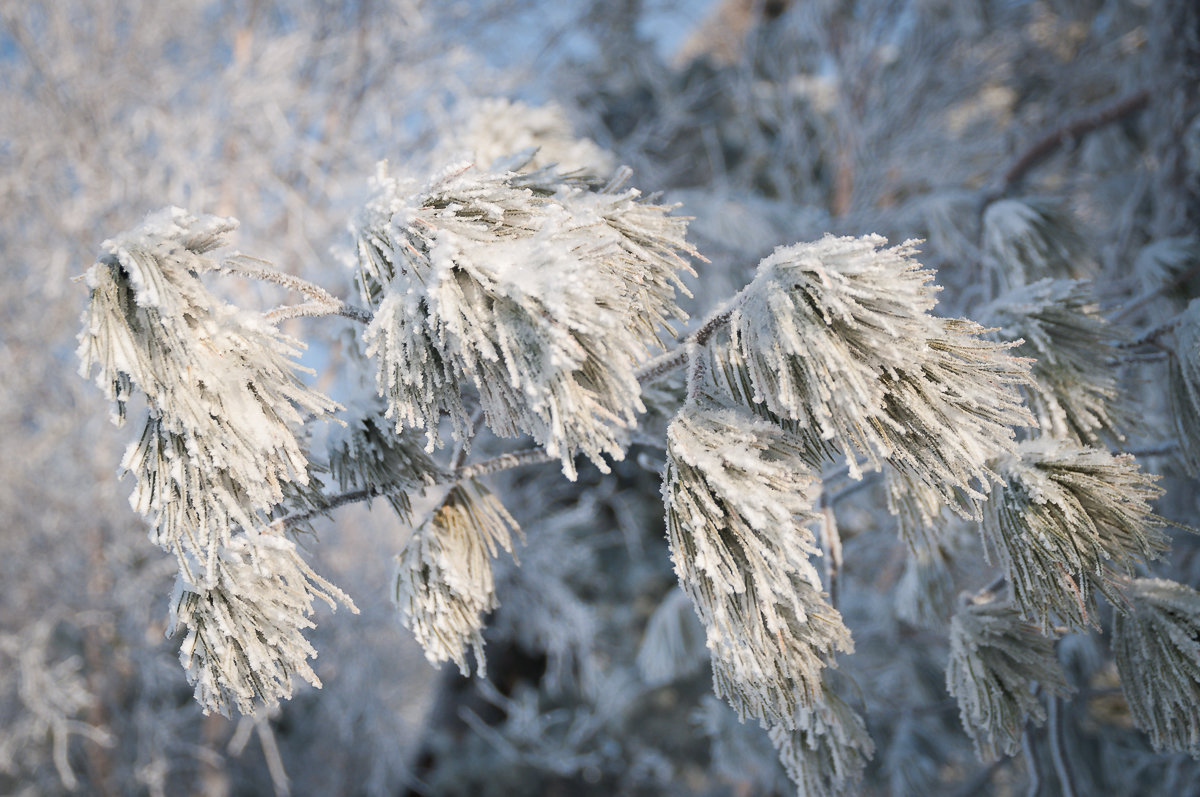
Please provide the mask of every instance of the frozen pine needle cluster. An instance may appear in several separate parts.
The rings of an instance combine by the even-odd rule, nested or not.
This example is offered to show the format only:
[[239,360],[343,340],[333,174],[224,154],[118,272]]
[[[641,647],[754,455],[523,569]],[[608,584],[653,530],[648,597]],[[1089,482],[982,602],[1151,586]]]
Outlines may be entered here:
[[[835,596],[843,552],[836,517],[840,495],[872,486],[876,477],[907,554],[895,614],[949,642],[945,682],[981,758],[1010,755],[1072,688],[1056,654],[1056,639],[1103,623],[1102,598],[1113,611],[1113,652],[1133,717],[1158,749],[1200,751],[1197,593],[1181,584],[1139,576],[1170,547],[1163,520],[1151,508],[1163,491],[1132,455],[1110,451],[1132,427],[1113,368],[1122,351],[1156,343],[1170,350],[1175,410],[1186,463],[1194,468],[1199,458],[1200,311],[1193,308],[1138,341],[1123,342],[1079,278],[1091,267],[1074,225],[1059,207],[1037,200],[999,199],[982,213],[982,251],[1002,294],[979,313],[990,326],[937,314],[935,272],[921,265],[916,240],[890,246],[880,235],[834,237],[780,247],[763,260],[747,286],[692,326],[680,304],[696,250],[686,239],[688,219],[633,188],[590,149],[554,146],[580,163],[566,172],[533,148],[448,167],[423,184],[399,179],[381,164],[370,199],[351,225],[360,308],[247,256],[214,258],[236,223],[170,208],[107,243],[86,278],[91,294],[78,353],[124,423],[136,394],[142,397],[141,429],[122,462],[136,481],[131,501],[180,568],[169,611],[196,698],[207,711],[254,713],[292,695],[294,677],[318,686],[309,639],[315,600],[355,609],[349,597],[306,564],[294,535],[341,505],[383,498],[414,531],[397,557],[393,601],[430,661],[484,674],[484,625],[499,602],[496,559],[522,539],[516,520],[482,480],[499,471],[551,461],[576,480],[580,455],[603,474],[635,444],[666,450],[662,487],[667,542],[679,585],[651,615],[638,663],[647,682],[660,686],[710,666],[715,694],[764,729],[801,795],[852,794],[875,748],[849,676],[835,676],[836,657],[855,648]],[[312,389],[296,360],[302,344],[280,333],[279,318],[338,315],[360,324],[359,349],[375,384],[346,409]],[[259,314],[219,300],[206,281],[227,273],[274,282],[305,295],[308,303]],[[993,586],[964,596],[950,621],[955,558],[970,555],[964,528],[985,541],[974,565],[996,575]],[[664,439],[652,440],[649,416],[670,417]],[[321,454],[309,442],[322,424]],[[478,157],[483,139],[462,145]]]

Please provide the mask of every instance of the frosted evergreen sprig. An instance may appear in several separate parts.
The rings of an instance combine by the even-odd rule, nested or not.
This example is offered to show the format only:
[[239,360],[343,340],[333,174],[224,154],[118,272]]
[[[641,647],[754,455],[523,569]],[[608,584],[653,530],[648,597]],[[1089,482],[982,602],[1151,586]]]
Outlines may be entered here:
[[888,511],[896,518],[899,537],[905,541],[912,552],[917,553],[925,552],[938,545],[944,524],[938,522],[944,505],[939,491],[914,478],[911,474],[886,465],[883,472]]
[[1034,682],[1047,695],[1064,695],[1071,692],[1054,650],[1054,640],[1023,620],[1015,607],[1005,604],[965,605],[951,620],[949,660],[946,671],[947,690],[958,702],[963,726],[975,743],[977,753],[982,760],[993,760],[1001,754],[1012,755],[1019,749],[1022,731],[1028,720],[1040,725],[1046,721],[1046,709],[1032,689]]
[[1174,423],[1179,436],[1184,464],[1192,475],[1200,474],[1200,300],[1193,300],[1182,314],[1174,330],[1175,342],[1170,369],[1169,392]]
[[809,559],[820,551],[805,523],[816,518],[811,510],[820,482],[804,467],[797,444],[783,429],[742,411],[688,405],[678,414],[668,430],[668,455],[663,490],[667,513],[668,540],[680,585],[692,600],[706,631],[716,693],[729,701],[741,718],[751,715],[766,725],[794,726],[797,705],[810,705],[819,695],[822,671],[836,650],[852,651],[852,640],[837,611],[825,599],[818,574]]
[[1200,593],[1185,585],[1162,579],[1133,579],[1127,587],[1128,606],[1114,616],[1112,648],[1120,675],[1121,687],[1137,725],[1148,733],[1155,750],[1185,752],[1200,759]]
[[447,173],[416,193],[404,195],[398,182],[385,177],[358,224],[359,274],[365,298],[379,307],[366,335],[368,354],[379,359],[378,384],[396,428],[424,428],[431,449],[437,442],[440,415],[450,414],[457,438],[471,434],[461,395],[470,386],[478,395],[488,426],[501,437],[527,433],[562,461],[565,474],[574,477],[574,454],[584,453],[604,471],[604,456],[620,459],[641,406],[636,367],[659,342],[659,328],[686,317],[675,301],[680,271],[689,270],[681,255],[695,252],[684,239],[687,220],[666,215],[669,208],[641,202],[636,190],[613,195],[557,181],[553,173],[519,174],[460,170]]
[[332,434],[329,441],[329,471],[342,493],[352,489],[366,489],[377,495],[382,495],[403,522],[408,522],[411,515],[410,492],[451,480],[450,474],[436,463],[412,435],[398,435],[383,417],[383,407],[371,408],[348,420],[346,426]]
[[974,516],[993,476],[987,460],[1014,447],[1012,427],[1030,422],[1015,386],[1026,383],[1029,363],[1008,353],[1012,345],[985,340],[982,328],[968,321],[933,317],[935,287],[928,285],[934,274],[914,260],[915,241],[885,249],[883,237],[843,238],[828,236],[818,242],[779,248],[761,263],[754,281],[735,299],[730,319],[732,353],[719,351],[720,337],[714,338],[712,358],[733,398],[762,405],[768,412],[841,451],[853,476],[860,476],[859,456],[876,470],[886,461],[939,493],[941,500],[965,515]]
[[1143,473],[1133,457],[1045,438],[1023,443],[1017,456],[1007,458],[998,464],[1003,481],[994,491],[985,509],[983,535],[997,552],[1022,615],[1046,630],[1056,618],[1076,630],[1095,624],[1095,592],[1119,606],[1124,602],[1122,585],[1138,561],[1150,561],[1169,547],[1162,520],[1151,511],[1150,502],[1162,494],[1153,475]]
[[145,394],[149,414],[141,437],[126,453],[124,465],[138,480],[130,502],[154,523],[156,542],[176,555],[188,579],[213,583],[220,548],[229,545],[234,525],[249,530],[266,524],[272,512],[309,481],[310,461],[301,428],[306,420],[333,412],[339,405],[303,384],[295,358],[300,347],[260,316],[236,308],[213,297],[199,277],[221,266],[205,254],[224,243],[224,235],[236,225],[231,219],[194,216],[173,207],[148,217],[144,224],[103,244],[104,253],[86,274],[91,293],[78,351],[85,376],[98,364],[97,382],[115,404],[117,421],[124,421],[126,403],[135,388]]
[[206,714],[215,711],[228,716],[232,707],[244,714],[252,714],[261,706],[271,708],[292,695],[294,675],[319,688],[321,683],[307,661],[317,654],[302,632],[312,626],[313,600],[318,597],[334,609],[339,602],[355,613],[359,612],[348,596],[316,574],[302,559],[289,539],[271,534],[248,535],[241,532],[219,549],[218,578],[211,584],[195,584],[179,576],[171,602],[169,634],[186,628],[179,658],[195,691],[195,698]]
[[1042,277],[1078,279],[1089,277],[1094,267],[1088,253],[1087,246],[1071,213],[1059,203],[1039,198],[999,199],[988,206],[983,215],[984,262],[993,272],[1001,286],[1016,287]]
[[788,775],[796,785],[799,797],[835,797],[855,792],[867,764],[874,753],[874,745],[861,716],[842,700],[826,685],[822,684],[820,695],[811,706],[800,706],[797,710],[793,729],[775,725],[768,732]]
[[1102,435],[1115,440],[1122,439],[1121,428],[1130,422],[1120,402],[1115,373],[1107,364],[1116,351],[1110,341],[1119,334],[1099,313],[1086,282],[1046,279],[1011,291],[998,299],[984,311],[985,320],[996,328],[1003,339],[1023,341],[1014,352],[1033,359],[1032,382],[1024,388],[1040,434],[1073,440],[1084,445],[1099,443]]
[[928,540],[914,550],[910,550],[905,563],[905,569],[896,586],[895,599],[896,616],[916,626],[943,628],[948,614],[948,607],[953,605],[953,579],[946,551],[940,543]]
[[500,549],[513,552],[513,533],[520,534],[517,524],[496,498],[477,481],[469,480],[455,485],[429,519],[413,533],[397,560],[394,601],[401,613],[403,624],[411,630],[431,663],[438,665],[445,661],[453,661],[464,675],[471,674],[466,654],[468,645],[474,651],[477,672],[486,670],[482,632],[485,615],[498,606],[491,562]]

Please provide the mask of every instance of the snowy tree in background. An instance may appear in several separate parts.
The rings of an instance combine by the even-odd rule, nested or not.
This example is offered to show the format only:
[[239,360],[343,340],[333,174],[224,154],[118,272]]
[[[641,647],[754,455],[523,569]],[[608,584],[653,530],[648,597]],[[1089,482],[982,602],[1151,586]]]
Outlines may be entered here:
[[[90,297],[76,351],[121,424],[137,427],[121,464],[135,484],[131,503],[175,564],[168,618],[194,698],[206,713],[245,715],[227,750],[257,731],[273,788],[288,790],[286,718],[301,724],[322,700],[299,684],[335,686],[355,657],[318,676],[322,633],[344,616],[318,618],[317,603],[370,613],[358,584],[319,575],[329,521],[381,497],[396,514],[392,602],[431,663],[457,665],[440,683],[421,738],[401,764],[352,789],[424,793],[563,787],[632,793],[795,788],[802,794],[933,792],[1026,781],[1030,792],[1185,790],[1199,782],[1194,550],[1197,390],[1198,77],[1200,18],[1190,5],[832,2],[725,5],[748,20],[735,42],[687,44],[698,60],[668,69],[640,36],[651,9],[637,3],[585,15],[607,56],[581,57],[545,85],[560,107],[489,98],[432,111],[424,155],[382,164],[342,201],[304,216],[329,228],[344,267],[323,271],[245,222],[252,255],[234,251],[227,208],[164,208],[105,241],[85,278]],[[95,697],[67,659],[50,704],[13,692],[38,718],[5,737],[3,763],[49,732],[59,782],[76,783],[77,750],[112,747],[119,719],[78,719]],[[5,15],[17,43],[49,23]],[[114,787],[115,777],[92,754],[84,776]],[[379,721],[368,693],[346,715]],[[590,125],[590,140],[570,131],[565,107]],[[149,790],[168,782],[138,770]]]

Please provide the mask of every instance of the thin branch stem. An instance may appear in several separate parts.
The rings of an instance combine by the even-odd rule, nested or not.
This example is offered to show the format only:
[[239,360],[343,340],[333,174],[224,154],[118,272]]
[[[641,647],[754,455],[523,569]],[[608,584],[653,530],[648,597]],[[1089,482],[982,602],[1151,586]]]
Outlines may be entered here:
[[1121,99],[1084,114],[1040,137],[1017,158],[1003,174],[1000,186],[989,194],[985,204],[1007,195],[1031,171],[1065,144],[1140,111],[1148,105],[1150,97],[1149,90],[1143,89]]
[[[544,448],[538,447],[502,454],[487,460],[459,467],[447,473],[444,478],[439,479],[433,484],[451,484],[468,479],[476,478],[509,469],[555,461],[559,457],[548,454]],[[367,501],[377,497],[383,497],[400,488],[367,487],[330,496],[322,506],[291,513],[272,522],[271,526],[285,530],[346,505]]]
[[1049,700],[1048,734],[1052,760],[1063,797],[1074,797],[1077,793],[1069,756],[1064,746],[1063,731],[1062,700],[1059,696],[1051,696]]
[[1029,778],[1029,782],[1026,792],[1026,797],[1037,797],[1041,787],[1040,768],[1036,749],[1033,739],[1032,723],[1027,722],[1023,730],[1021,742]]
[[708,318],[702,326],[682,339],[676,347],[653,358],[644,364],[636,373],[637,380],[643,384],[678,369],[689,361],[688,347],[693,344],[698,347],[703,347],[715,333],[728,325],[737,299],[736,297],[731,302]]
[[1151,329],[1133,340],[1118,342],[1114,347],[1118,349],[1131,349],[1149,345],[1158,345],[1159,338],[1175,329],[1182,322],[1182,316],[1175,317]]
[[541,464],[558,460],[557,456],[549,454],[543,447],[536,447],[502,454],[487,460],[460,467],[454,471],[452,481],[459,481],[470,478],[475,478],[518,467]]
[[1114,322],[1128,317],[1155,299],[1166,294],[1200,274],[1200,261],[1198,263],[1178,275],[1170,281],[1152,290],[1119,309],[1112,318]]
[[1180,449],[1180,444],[1178,440],[1163,441],[1157,445],[1142,449],[1133,449],[1120,452],[1121,453],[1131,455],[1135,457],[1148,457],[1169,456],[1177,453]]
[[289,318],[337,315],[368,324],[374,318],[370,312],[352,306],[337,298],[320,286],[296,276],[279,271],[267,261],[239,254],[221,261],[219,272],[277,284],[308,297],[311,301],[295,306],[285,306],[271,311],[266,315],[273,320],[283,320]]

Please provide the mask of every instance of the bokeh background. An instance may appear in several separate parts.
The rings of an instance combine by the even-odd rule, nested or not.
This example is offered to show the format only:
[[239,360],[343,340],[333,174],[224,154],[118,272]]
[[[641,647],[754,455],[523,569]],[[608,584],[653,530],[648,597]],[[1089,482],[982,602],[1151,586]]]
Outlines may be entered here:
[[[350,592],[363,613],[320,614],[313,636],[323,690],[304,690],[270,717],[202,717],[164,631],[174,563],[150,543],[116,470],[130,431],[114,429],[99,391],[79,375],[74,350],[86,289],[79,281],[102,241],[168,204],[240,219],[236,247],[351,297],[347,224],[367,195],[377,161],[418,179],[463,154],[480,161],[531,145],[583,146],[634,169],[633,184],[682,204],[702,253],[691,306],[700,313],[737,289],[771,247],[832,233],[926,238],[925,257],[946,287],[941,312],[971,314],[990,281],[980,254],[979,214],[987,198],[1019,191],[1051,197],[1070,213],[1088,250],[1088,272],[1117,297],[1173,286],[1129,322],[1149,324],[1193,297],[1200,143],[1196,14],[1192,0],[625,0],[571,3],[530,0],[2,0],[0,25],[0,792],[114,794],[789,793],[768,742],[711,698],[702,641],[672,592],[655,473],[662,452],[641,449],[608,480],[587,472],[572,486],[553,473],[507,475],[496,482],[530,538],[521,569],[506,572],[491,639],[492,684],[472,684],[428,667],[389,602],[391,561],[409,533],[379,507],[341,509],[307,545],[314,568]],[[906,563],[879,496],[869,490],[839,511],[848,562],[841,592],[860,650],[846,670],[857,680],[878,748],[865,793],[1015,793],[1027,783],[1023,760],[978,764],[940,680],[945,638],[903,615]],[[1094,694],[1072,705],[1072,746],[1090,793],[1185,793],[1199,783],[1191,758],[1154,756],[1134,730],[1095,640],[1082,635],[1064,652]],[[341,320],[295,322],[319,384],[336,395],[352,328]],[[1115,119],[1060,138],[1025,172],[1012,170],[1046,133],[1115,106]],[[282,297],[256,285],[227,286],[236,302],[267,308]],[[1193,518],[1195,492],[1178,482],[1159,511]],[[1152,418],[1163,409],[1152,384],[1130,384]],[[1193,550],[1182,548],[1173,575],[1193,585]],[[666,650],[645,643],[651,621],[669,625]],[[977,553],[966,541],[960,570],[969,580]]]

